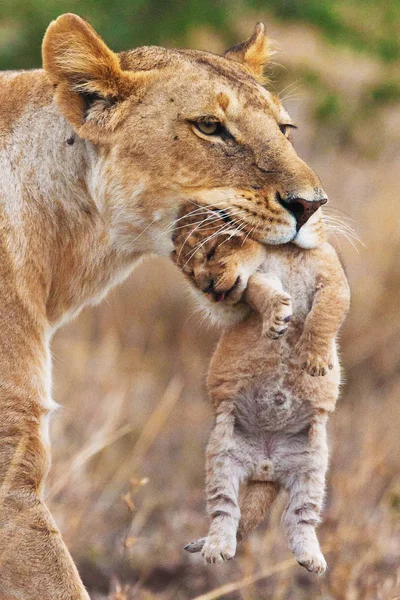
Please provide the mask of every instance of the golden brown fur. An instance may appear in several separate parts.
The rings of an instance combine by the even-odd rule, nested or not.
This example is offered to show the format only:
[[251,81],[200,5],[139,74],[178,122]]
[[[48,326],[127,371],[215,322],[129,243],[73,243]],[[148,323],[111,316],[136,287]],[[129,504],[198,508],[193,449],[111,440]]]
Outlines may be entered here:
[[[48,418],[55,405],[51,398],[50,338],[58,326],[78,313],[85,304],[99,302],[111,287],[129,275],[139,258],[147,253],[170,254],[172,226],[181,205],[190,201],[196,206],[212,205],[225,210],[226,218],[253,238],[269,245],[293,241],[300,246],[314,247],[316,232],[300,233],[290,203],[299,198],[314,210],[325,199],[318,177],[295,153],[288,138],[290,118],[277,99],[258,83],[269,53],[263,25],[258,25],[251,39],[223,56],[192,50],[171,50],[150,47],[114,54],[87,22],[74,15],[63,15],[50,24],[43,43],[43,71],[0,73],[0,261],[1,283],[0,306],[1,382],[0,417],[0,597],[4,599],[78,600],[88,598],[69,554],[40,496],[50,461]],[[217,133],[210,135],[211,122],[216,123]]]
[[[282,487],[289,492],[289,503],[284,515],[283,522],[291,548],[300,564],[311,571],[322,573],[326,567],[315,533],[322,505],[327,464],[326,425],[328,415],[334,408],[339,393],[340,371],[336,345],[337,334],[349,304],[349,291],[345,275],[334,250],[325,240],[321,229],[317,248],[305,250],[291,244],[263,247],[231,228],[218,216],[195,226],[189,206],[174,235],[174,259],[195,285],[224,309],[237,310],[244,319],[224,332],[211,360],[208,376],[208,386],[215,413],[215,423],[207,449],[207,500],[212,521],[208,537],[188,545],[190,552],[201,551],[207,562],[219,562],[235,555],[236,539],[242,540],[260,522]],[[246,315],[241,304],[246,304],[254,310]],[[241,498],[238,493],[240,483],[244,483]]]

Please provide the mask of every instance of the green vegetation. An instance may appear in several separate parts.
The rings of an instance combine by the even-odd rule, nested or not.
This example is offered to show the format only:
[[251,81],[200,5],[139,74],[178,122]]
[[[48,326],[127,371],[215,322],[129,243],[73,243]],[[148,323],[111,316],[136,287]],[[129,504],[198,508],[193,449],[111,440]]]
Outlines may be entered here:
[[[400,56],[400,5],[399,1],[375,0],[270,0],[268,5],[281,20],[301,21],[319,28],[327,37],[331,41],[338,44],[347,45],[354,49],[374,55],[387,62],[398,60]],[[255,0],[254,4],[262,5]]]
[[392,104],[400,102],[400,85],[390,81],[386,81],[388,82],[383,82],[371,88],[369,92],[369,97],[370,103],[376,106],[380,106],[388,104]]
[[392,62],[400,58],[400,3],[396,0],[286,0],[221,0],[168,0],[85,0],[3,0],[0,9],[0,68],[28,68],[40,65],[40,45],[43,34],[49,22],[63,12],[75,12],[88,19],[101,33],[110,45],[117,50],[145,44],[168,44],[185,45],[188,41],[188,35],[195,27],[206,26],[223,36],[228,44],[237,40],[234,31],[235,21],[252,12],[259,14],[265,11],[267,20],[269,13],[281,20],[302,22],[317,28],[333,43],[348,46],[377,57],[386,62]]
[[[51,21],[64,12],[74,12],[88,19],[115,51],[143,45],[187,46],[193,44],[193,33],[200,29],[211,35],[215,34],[228,46],[239,41],[237,29],[243,19],[250,23],[257,20],[293,23],[313,29],[330,44],[350,49],[381,63],[381,72],[372,83],[357,92],[349,103],[342,89],[337,89],[315,64],[299,65],[296,72],[301,85],[313,91],[310,107],[315,120],[322,126],[336,129],[344,143],[353,143],[357,135],[353,135],[359,123],[375,119],[379,109],[400,101],[400,89],[396,75],[400,58],[400,0],[267,0],[167,0],[56,0],[3,0],[0,7],[0,69],[33,68],[41,65],[40,47],[44,32]],[[294,78],[286,80],[282,69],[275,78],[276,89],[281,89]]]
[[328,92],[321,100],[316,108],[315,113],[316,118],[320,121],[327,122],[335,122],[342,111],[340,100],[338,95],[333,93]]

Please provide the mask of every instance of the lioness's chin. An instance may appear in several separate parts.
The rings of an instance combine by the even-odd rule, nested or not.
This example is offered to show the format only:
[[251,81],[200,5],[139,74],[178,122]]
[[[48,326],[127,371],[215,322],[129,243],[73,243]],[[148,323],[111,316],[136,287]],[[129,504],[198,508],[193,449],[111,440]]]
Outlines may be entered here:
[[294,244],[303,249],[312,249],[321,245],[325,240],[325,232],[320,208],[309,219],[298,232],[293,241]]
[[294,238],[293,243],[297,246],[303,249],[312,249],[316,248],[322,244],[325,240],[325,236],[321,232],[305,231],[300,230],[296,237]]
[[275,246],[293,242],[296,236],[296,231],[295,227],[292,229],[288,228],[284,230],[286,231],[278,232],[273,235],[269,232],[265,232],[251,233],[250,237],[256,241],[266,246],[271,245]]

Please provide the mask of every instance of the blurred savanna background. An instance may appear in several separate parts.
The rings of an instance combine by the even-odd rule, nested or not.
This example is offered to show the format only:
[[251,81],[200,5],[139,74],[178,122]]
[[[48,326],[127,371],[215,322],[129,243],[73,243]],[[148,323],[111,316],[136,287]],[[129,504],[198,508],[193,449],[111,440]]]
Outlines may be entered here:
[[201,325],[180,273],[165,259],[147,258],[124,285],[112,292],[100,307],[84,310],[79,318],[59,332],[54,339],[54,397],[62,406],[52,421],[53,465],[47,484],[46,497],[94,600],[107,598],[149,600],[240,600],[393,600],[400,598],[400,31],[400,3],[396,0],[233,0],[2,0],[0,11],[0,69],[40,67],[40,41],[49,22],[63,12],[75,12],[90,21],[114,51],[152,44],[194,47],[219,52],[249,36],[256,21],[264,21],[278,51],[269,70],[270,81],[299,127],[293,138],[298,152],[318,173],[330,198],[331,239],[344,258],[352,290],[352,308],[341,335],[346,379],[342,397],[329,426],[331,460],[323,525],[319,534],[330,568],[323,579],[309,574],[292,560],[279,524],[283,501],[275,507],[268,521],[241,548],[236,559],[218,567],[204,566],[199,557],[187,555],[181,547],[207,530],[203,489],[205,444],[213,420],[204,385],[205,373],[218,333]]

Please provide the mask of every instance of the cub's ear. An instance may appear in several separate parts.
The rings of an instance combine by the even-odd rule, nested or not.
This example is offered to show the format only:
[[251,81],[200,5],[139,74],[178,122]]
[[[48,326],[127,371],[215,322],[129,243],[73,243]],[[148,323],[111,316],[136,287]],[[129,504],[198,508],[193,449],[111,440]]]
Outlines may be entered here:
[[273,53],[270,43],[266,35],[264,23],[257,23],[250,38],[240,44],[228,49],[224,54],[225,57],[239,62],[245,66],[251,75],[261,83],[265,83],[264,74],[264,69]]
[[91,26],[81,18],[73,14],[64,14],[50,24],[45,34],[42,47],[43,65],[50,80],[56,88],[56,100],[62,112],[71,123],[78,130],[85,126],[85,130],[94,132],[95,125],[104,129],[116,127],[116,114],[111,109],[119,102],[132,95],[140,96],[145,86],[145,80],[149,79],[150,72],[135,73],[121,70],[118,55],[111,51]]

